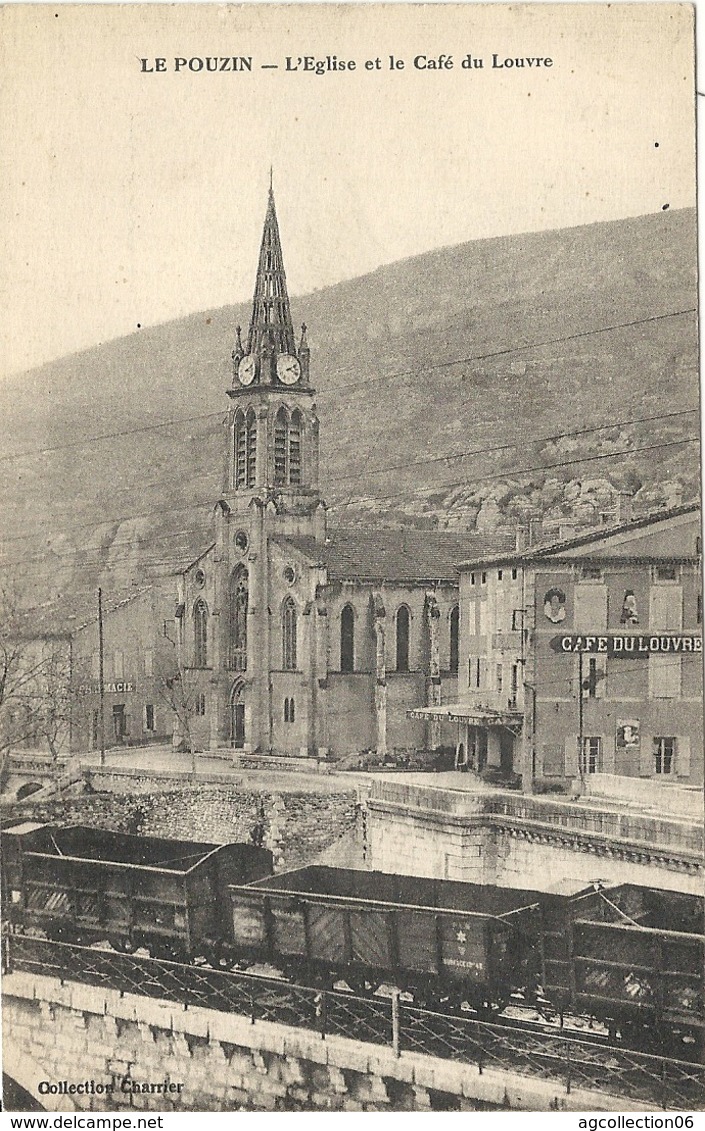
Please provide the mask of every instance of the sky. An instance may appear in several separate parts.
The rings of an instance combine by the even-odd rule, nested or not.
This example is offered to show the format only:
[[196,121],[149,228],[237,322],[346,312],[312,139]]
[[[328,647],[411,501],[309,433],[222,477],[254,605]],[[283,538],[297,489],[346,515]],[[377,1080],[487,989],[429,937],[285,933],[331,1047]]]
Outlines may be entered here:
[[[0,119],[2,257],[0,291],[8,315],[0,377],[172,318],[251,299],[269,179],[273,177],[290,293],[305,293],[436,247],[490,236],[577,225],[695,204],[693,10],[688,5],[248,5],[60,6],[19,4],[0,8]],[[175,70],[175,59],[207,58],[252,57],[250,72]],[[286,69],[286,59],[334,56],[357,67],[323,73]],[[552,58],[552,67],[492,67],[508,58]],[[416,56],[435,59],[452,56],[453,68],[414,67]],[[484,60],[484,68],[462,68],[466,55]],[[390,55],[406,66],[390,68]]]

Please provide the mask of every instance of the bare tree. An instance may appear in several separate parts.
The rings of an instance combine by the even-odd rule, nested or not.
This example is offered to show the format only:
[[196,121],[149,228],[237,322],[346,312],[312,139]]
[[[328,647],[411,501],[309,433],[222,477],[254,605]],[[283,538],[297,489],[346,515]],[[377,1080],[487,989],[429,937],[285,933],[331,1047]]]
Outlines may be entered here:
[[55,763],[69,731],[74,694],[71,667],[71,647],[68,635],[40,632],[35,627],[33,615],[35,611],[21,602],[18,584],[5,578],[0,584],[0,756],[4,757],[13,750],[31,743],[46,744]]
[[190,753],[192,773],[196,771],[196,753],[191,724],[191,717],[195,710],[198,694],[198,686],[183,666],[181,652],[177,642],[170,637],[165,623],[163,636],[173,648],[173,655],[163,657],[157,671],[156,685],[159,696],[175,715],[181,742]]

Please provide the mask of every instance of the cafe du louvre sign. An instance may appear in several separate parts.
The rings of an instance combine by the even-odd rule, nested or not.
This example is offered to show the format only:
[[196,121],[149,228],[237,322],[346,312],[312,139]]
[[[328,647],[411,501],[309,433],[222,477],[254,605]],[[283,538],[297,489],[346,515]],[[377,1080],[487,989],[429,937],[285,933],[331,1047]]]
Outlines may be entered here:
[[550,646],[556,653],[577,654],[602,654],[617,658],[623,657],[632,659],[639,656],[646,657],[653,655],[702,653],[702,639],[701,635],[681,634],[607,634],[603,635],[577,634],[564,634],[553,637],[550,641]]

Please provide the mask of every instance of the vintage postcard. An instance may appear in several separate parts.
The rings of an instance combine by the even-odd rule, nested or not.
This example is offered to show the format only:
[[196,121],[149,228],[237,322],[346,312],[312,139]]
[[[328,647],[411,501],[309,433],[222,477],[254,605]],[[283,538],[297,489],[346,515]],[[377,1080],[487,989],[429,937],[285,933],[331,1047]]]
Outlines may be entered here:
[[694,8],[685,4],[42,5],[0,6],[2,286],[8,312],[0,384],[0,816],[2,823],[3,1108],[12,1112],[79,1113],[88,1128],[102,1112],[149,1128],[179,1112],[454,1112],[695,1112],[705,1103],[702,563],[696,254]]

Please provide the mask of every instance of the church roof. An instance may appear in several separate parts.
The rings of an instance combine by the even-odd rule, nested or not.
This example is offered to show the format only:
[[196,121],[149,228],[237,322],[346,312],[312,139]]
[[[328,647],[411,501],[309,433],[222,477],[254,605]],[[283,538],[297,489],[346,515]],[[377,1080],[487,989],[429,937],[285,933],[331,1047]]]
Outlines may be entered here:
[[353,526],[332,529],[325,543],[318,543],[312,538],[290,538],[278,540],[282,544],[292,545],[308,557],[326,567],[329,580],[348,580],[414,582],[428,582],[442,580],[458,581],[458,564],[473,554],[488,556],[508,551],[515,546],[515,535],[509,532],[488,534],[468,533],[452,533],[413,529],[398,529]]

